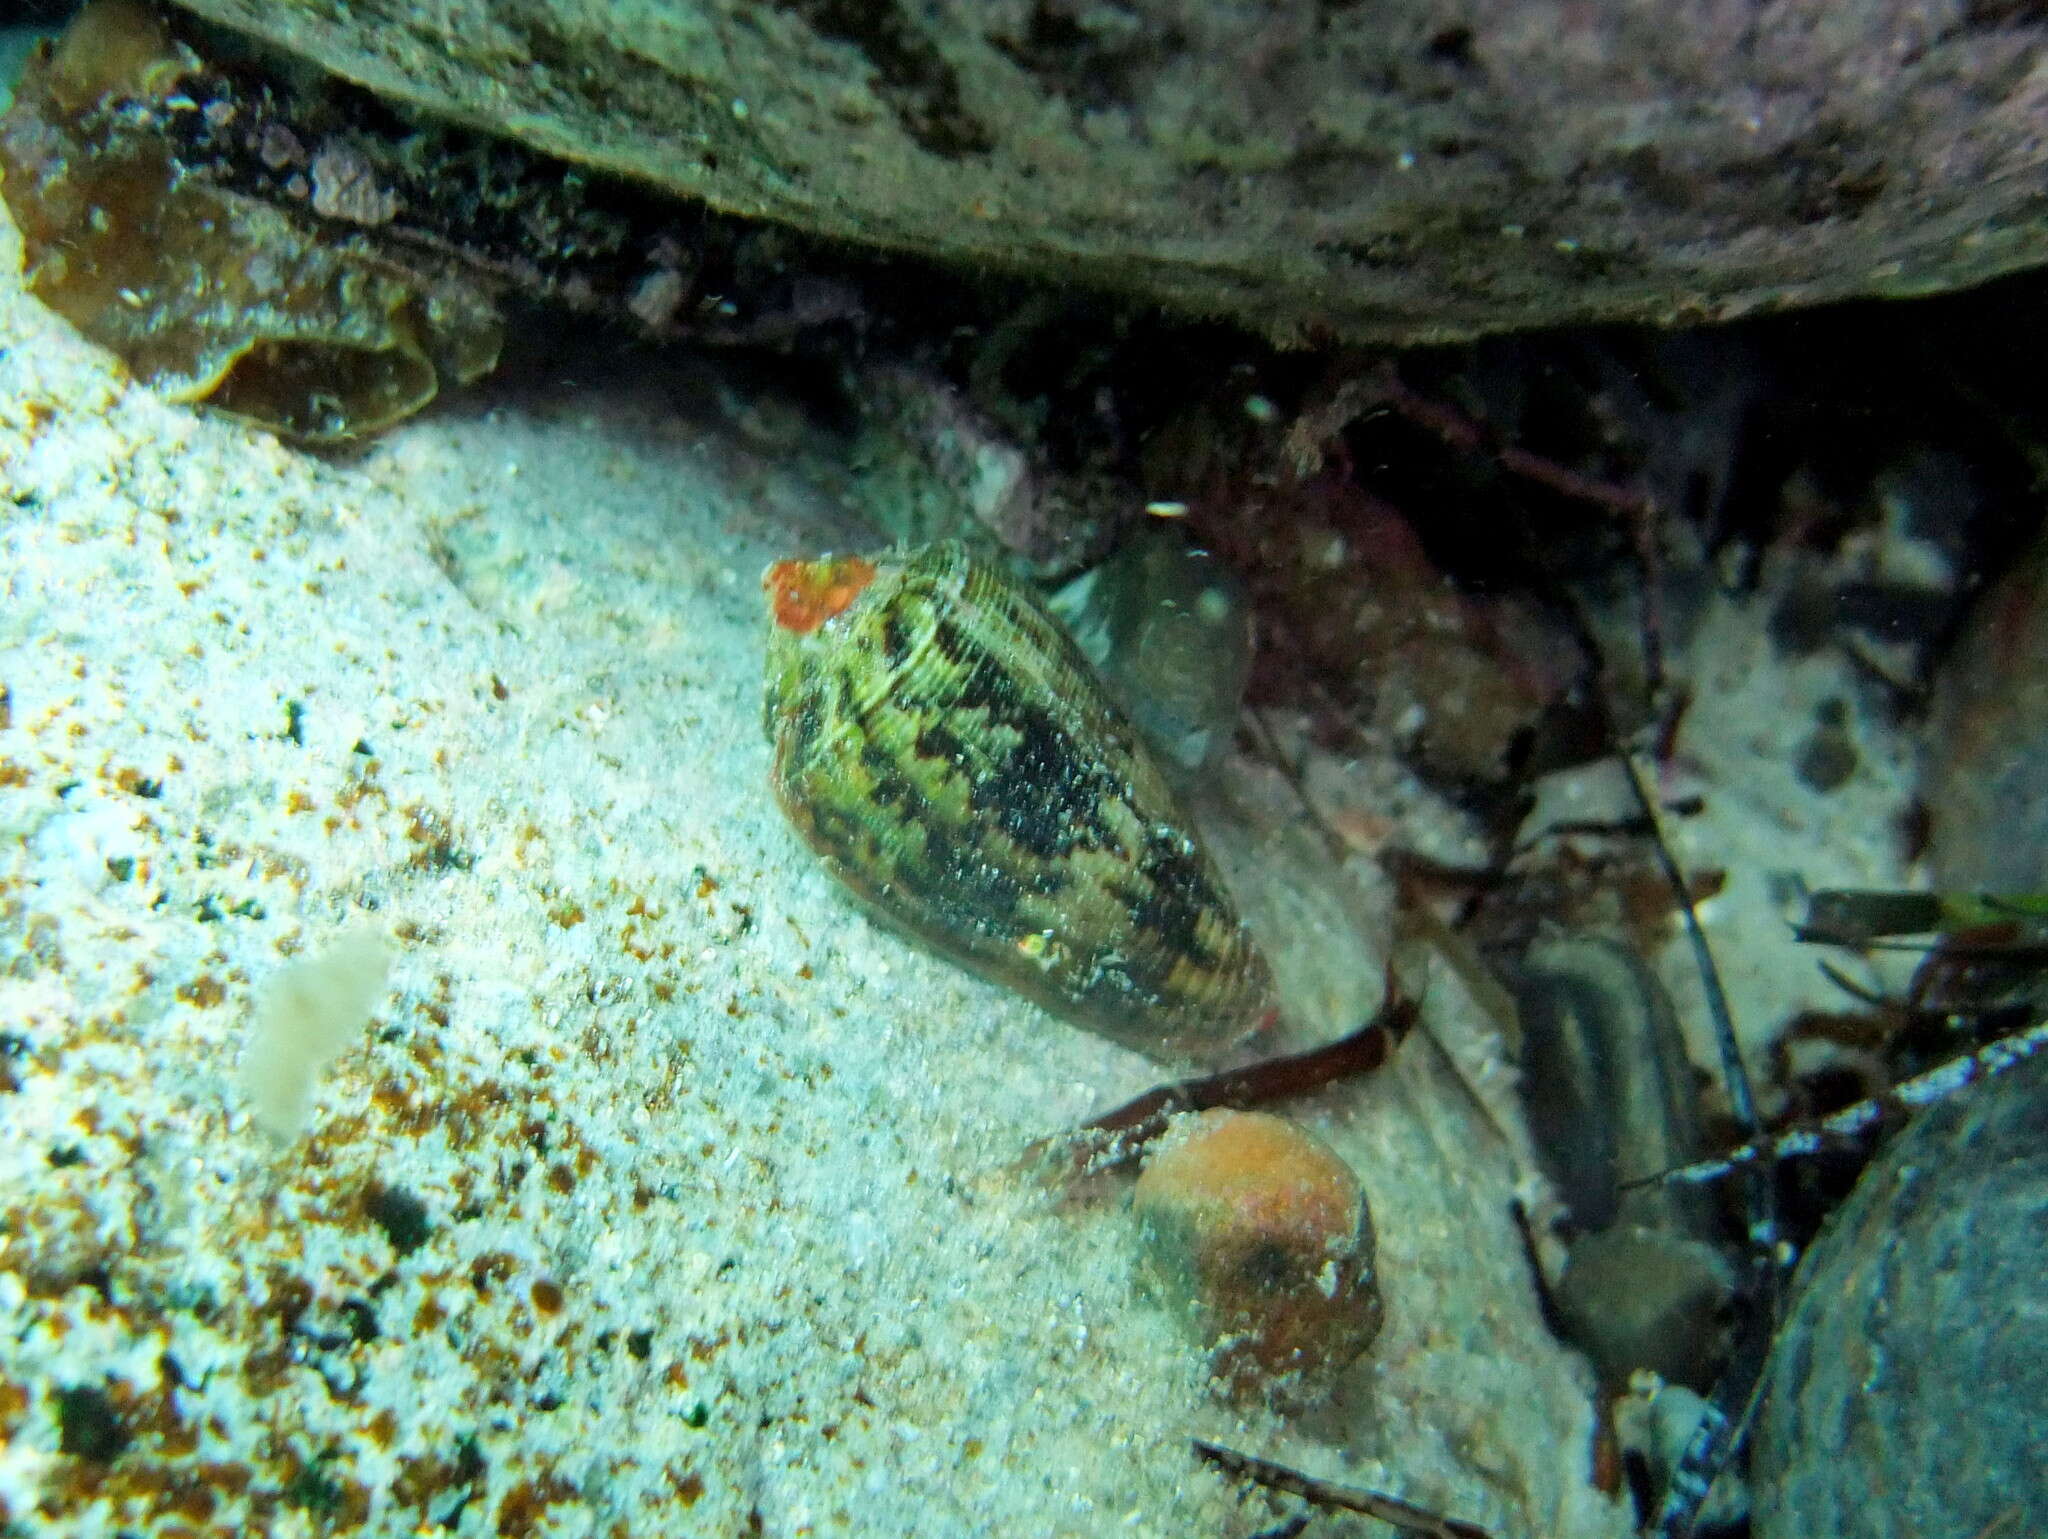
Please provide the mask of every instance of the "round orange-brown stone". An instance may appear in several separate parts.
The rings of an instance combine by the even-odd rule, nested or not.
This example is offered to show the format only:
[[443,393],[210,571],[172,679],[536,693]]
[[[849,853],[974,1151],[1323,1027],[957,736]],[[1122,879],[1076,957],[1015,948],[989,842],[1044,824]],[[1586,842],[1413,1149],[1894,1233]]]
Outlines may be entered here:
[[1216,1374],[1240,1392],[1286,1381],[1311,1386],[1352,1362],[1370,1346],[1382,1323],[1382,1308],[1374,1266],[1375,1241],[1366,1198],[1354,1173],[1325,1142],[1286,1119],[1262,1113],[1215,1110],[1184,1119],[1139,1178],[1133,1198],[1148,1268],[1161,1296],[1211,1351]]

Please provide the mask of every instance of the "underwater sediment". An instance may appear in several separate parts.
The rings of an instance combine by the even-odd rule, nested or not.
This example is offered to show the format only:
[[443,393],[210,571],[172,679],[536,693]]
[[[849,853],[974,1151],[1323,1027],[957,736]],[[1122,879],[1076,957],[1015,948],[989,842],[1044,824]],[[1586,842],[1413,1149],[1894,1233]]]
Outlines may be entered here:
[[[1702,1402],[1766,1312],[1742,1180],[1675,1191],[1639,1181],[1749,1136],[1681,911],[1711,939],[1763,1119],[1792,1127],[2039,1016],[2038,914],[1933,901],[1917,884],[2024,886],[2042,705],[2024,680],[2044,422],[2030,388],[2038,288],[1697,334],[1572,333],[1388,358],[1295,349],[1096,297],[850,253],[379,104],[143,8],[104,0],[122,43],[35,64],[9,120],[0,333],[0,1270],[0,1516],[32,1532],[599,1530],[1259,1534],[1293,1508],[1196,1444],[1221,1443],[1505,1535],[1626,1533],[1650,1512]],[[829,636],[853,651],[769,726],[842,755],[782,787],[760,728],[763,667],[919,548],[983,575]],[[1960,237],[1985,183],[1901,234],[1957,264],[1868,270],[1856,285],[1957,281],[2027,247],[2025,219]],[[1844,161],[1800,238],[1860,261],[1897,211]],[[1772,1173],[1784,1236],[1805,1242],[1857,1178],[1835,1147]],[[1939,922],[1898,953],[1851,927],[1816,968],[1816,888],[1852,917],[1931,905]],[[1929,49],[1942,68],[2023,55],[2031,20],[1999,11]],[[1523,294],[1635,304],[1555,242]],[[1210,308],[1117,246],[1074,270]],[[892,114],[916,28],[894,54],[836,35],[825,63],[866,58]],[[1244,316],[1285,332],[1300,271],[1277,261]],[[1433,41],[1430,67],[1483,72],[1510,32]],[[1128,61],[1148,91],[1187,66],[1188,39],[1154,39]],[[760,136],[789,128],[751,85],[712,113]],[[1401,326],[1493,327],[1490,286]],[[500,28],[475,37],[555,79],[557,56]],[[765,20],[783,40],[847,30],[814,7]],[[1812,282],[1717,294],[1731,309],[1825,291]],[[1776,139],[1766,192],[1803,170],[1803,141]],[[399,53],[457,13],[389,17]],[[1730,1468],[1715,1519],[1738,1523],[1747,1488]]]

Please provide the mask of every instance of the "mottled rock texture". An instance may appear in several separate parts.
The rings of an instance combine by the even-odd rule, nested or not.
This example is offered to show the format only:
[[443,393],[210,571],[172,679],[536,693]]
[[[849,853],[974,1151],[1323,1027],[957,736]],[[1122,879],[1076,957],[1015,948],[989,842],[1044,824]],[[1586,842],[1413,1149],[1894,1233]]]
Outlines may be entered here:
[[1919,293],[1968,283],[2039,261],[2048,247],[2048,16],[2019,0],[1680,0],[1652,6],[1618,0],[1272,0],[355,0],[185,0],[194,11],[248,29],[372,87],[712,203],[866,244],[1104,285],[1285,334],[1419,342],[1512,327],[1608,319],[1684,322],[1854,295]]
[[1779,1334],[1754,1451],[1758,1534],[1765,1539],[1828,1533],[1841,1539],[1969,1539],[1994,1533],[2039,1534],[2048,1523],[2048,1487],[2040,1480],[2041,1408],[2048,1399],[2048,1351],[2039,1322],[2044,1263],[2048,1263],[2048,1135],[2040,1112],[2048,1090],[2048,1062],[2037,1059],[1957,1095],[1924,1114],[1873,1163],[1804,1262],[1798,1296]]

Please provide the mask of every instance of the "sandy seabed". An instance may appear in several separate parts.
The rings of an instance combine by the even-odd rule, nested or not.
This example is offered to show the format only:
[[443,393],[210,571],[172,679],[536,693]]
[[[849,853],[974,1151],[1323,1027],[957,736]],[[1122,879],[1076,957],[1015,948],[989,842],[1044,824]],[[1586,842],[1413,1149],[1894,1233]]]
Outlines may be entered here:
[[[504,1534],[1251,1535],[1285,1510],[1196,1460],[1198,1435],[1424,1502],[1508,1536],[1625,1534],[1629,1507],[1591,1487],[1591,1373],[1545,1331],[1508,1210],[1519,1164],[1436,1054],[1406,1053],[1378,1079],[1299,1109],[1362,1175],[1376,1214],[1389,1323],[1376,1351],[1305,1416],[1231,1406],[1140,1280],[1123,1197],[1063,1205],[1012,1166],[1026,1144],[1157,1082],[1163,1071],[907,947],[856,914],[778,817],[759,723],[760,572],[771,559],[858,540],[823,495],[830,443],[765,431],[689,373],[591,388],[532,378],[450,402],[350,457],[322,459],[152,397],[18,290],[0,280],[0,1230],[0,1534]],[[373,1017],[321,1077],[302,1135],[281,1143],[256,1125],[237,1073],[270,980],[368,927],[393,959]],[[1366,1520],[1322,1518],[1318,1533],[1381,1532]]]

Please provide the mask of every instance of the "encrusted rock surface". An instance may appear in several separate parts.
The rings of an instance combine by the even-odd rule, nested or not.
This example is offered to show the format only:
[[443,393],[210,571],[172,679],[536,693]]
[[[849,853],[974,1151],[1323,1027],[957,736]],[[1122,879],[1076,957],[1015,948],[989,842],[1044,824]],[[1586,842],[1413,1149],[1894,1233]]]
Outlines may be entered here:
[[1711,0],[1647,6],[1616,0],[1397,0],[1369,6],[1322,0],[1250,5],[1161,0],[943,0],[856,5],[830,0],[184,0],[193,10],[253,31],[369,86],[738,212],[872,245],[1106,286],[1289,334],[1412,341],[1591,319],[1693,320],[1852,295],[1915,293],[1963,284],[2039,261],[2048,245],[2047,23],[2036,6],[1970,0],[1791,0],[1765,7]]

